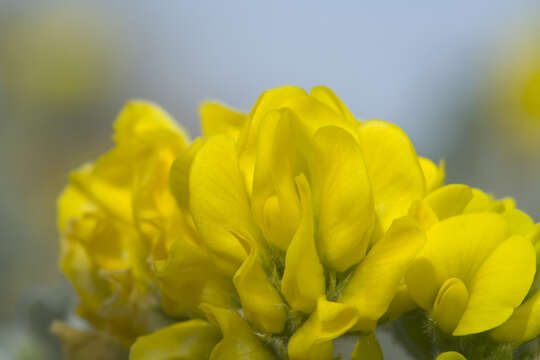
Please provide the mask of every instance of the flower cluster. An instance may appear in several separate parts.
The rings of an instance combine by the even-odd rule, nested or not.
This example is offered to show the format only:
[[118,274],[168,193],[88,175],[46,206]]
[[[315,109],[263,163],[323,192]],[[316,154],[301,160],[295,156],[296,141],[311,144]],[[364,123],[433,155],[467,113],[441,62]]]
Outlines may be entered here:
[[[248,115],[209,101],[200,107],[203,135],[191,142],[165,111],[141,100],[127,104],[115,123],[114,148],[94,162],[75,171],[59,200],[58,224],[61,234],[61,267],[80,297],[78,313],[95,327],[130,348],[130,359],[177,359],[322,360],[334,358],[333,340],[344,335],[356,336],[358,341],[352,359],[380,359],[382,355],[373,333],[379,323],[395,320],[410,312],[421,311],[437,331],[452,339],[478,333],[513,349],[540,334],[540,280],[535,276],[540,248],[540,228],[509,199],[497,200],[477,189],[457,184],[443,185],[445,167],[417,155],[407,135],[397,126],[380,120],[358,121],[330,89],[315,86],[308,95],[303,89],[287,86],[263,92]],[[461,355],[450,351],[439,355],[439,359],[459,359]],[[472,356],[467,349],[457,346],[450,349]]]

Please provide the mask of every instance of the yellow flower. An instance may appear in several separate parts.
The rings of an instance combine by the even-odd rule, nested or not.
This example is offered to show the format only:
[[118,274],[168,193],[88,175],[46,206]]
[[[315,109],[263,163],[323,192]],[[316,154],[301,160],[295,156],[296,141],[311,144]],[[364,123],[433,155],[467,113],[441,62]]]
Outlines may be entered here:
[[461,335],[490,330],[509,320],[491,335],[497,339],[524,327],[520,340],[535,335],[538,324],[526,317],[536,310],[536,292],[509,318],[528,293],[536,270],[534,223],[509,200],[494,200],[479,190],[462,185],[443,185],[444,167],[418,156],[402,129],[381,120],[358,121],[329,89],[315,86],[309,94],[300,88],[288,86],[263,92],[248,115],[215,103],[205,102],[200,109],[203,135],[189,144],[183,131],[160,109],[143,101],[128,104],[115,123],[115,147],[96,161],[74,172],[59,202],[58,222],[62,238],[61,266],[81,298],[79,313],[95,326],[131,345],[131,360],[158,359],[269,360],[287,357],[291,360],[334,359],[333,340],[347,333],[360,337],[351,357],[383,358],[373,333],[380,320],[394,319],[417,305],[427,310],[443,330]]
[[419,306],[430,312],[431,316],[442,330],[457,336],[483,332],[494,328],[506,321],[520,304],[529,291],[536,269],[535,251],[531,241],[525,235],[534,228],[534,224],[528,216],[515,208],[512,200],[497,201],[477,189],[471,189],[464,185],[447,185],[433,192],[418,206],[422,210],[415,213],[427,231],[427,243],[407,271],[406,276],[407,287],[410,295]]
[[58,227],[62,236],[60,265],[82,300],[77,311],[99,328],[107,329],[129,344],[139,335],[161,326],[160,317],[157,313],[157,297],[146,260],[154,239],[149,237],[149,228],[155,227],[175,209],[175,203],[168,189],[168,172],[171,163],[186,146],[186,139],[182,130],[176,126],[166,113],[154,105],[143,102],[134,102],[126,106],[119,116],[115,126],[115,147],[92,164],[85,165],[71,174],[69,183],[58,201]]
[[221,273],[231,277],[240,300],[242,312],[256,331],[276,337],[283,333],[292,335],[288,348],[290,359],[332,358],[332,340],[350,330],[372,331],[388,307],[409,263],[424,243],[423,231],[413,221],[402,219],[392,224],[394,220],[406,216],[412,203],[419,200],[442,183],[444,171],[427,159],[418,157],[406,135],[394,125],[378,120],[358,122],[335,95],[328,88],[316,87],[308,94],[302,89],[289,86],[264,92],[249,114],[245,115],[215,103],[206,103],[200,108],[204,136],[196,141],[174,163],[171,172],[171,187],[180,207],[191,216],[200,240],[208,250],[213,263]]

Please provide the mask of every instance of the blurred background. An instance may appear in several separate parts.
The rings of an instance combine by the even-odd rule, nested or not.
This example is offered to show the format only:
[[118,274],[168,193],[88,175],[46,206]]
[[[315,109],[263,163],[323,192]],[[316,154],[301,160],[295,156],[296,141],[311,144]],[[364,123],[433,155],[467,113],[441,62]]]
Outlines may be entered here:
[[[73,302],[71,291],[57,269],[58,242],[55,223],[55,199],[66,183],[69,170],[96,157],[111,146],[111,124],[126,99],[142,98],[158,102],[195,137],[200,133],[196,108],[203,99],[219,99],[239,109],[249,110],[260,91],[287,83],[309,88],[320,83],[331,87],[358,118],[378,117],[398,124],[409,134],[419,154],[446,161],[447,182],[463,182],[500,196],[513,196],[519,207],[540,221],[540,6],[537,0],[495,0],[438,2],[418,1],[414,7],[399,1],[358,2],[288,1],[261,2],[159,1],[62,1],[0,0],[0,359],[59,359],[58,351],[46,332],[51,319],[65,316]],[[383,347],[392,347],[392,339],[382,334]],[[405,358],[396,350],[386,358]]]

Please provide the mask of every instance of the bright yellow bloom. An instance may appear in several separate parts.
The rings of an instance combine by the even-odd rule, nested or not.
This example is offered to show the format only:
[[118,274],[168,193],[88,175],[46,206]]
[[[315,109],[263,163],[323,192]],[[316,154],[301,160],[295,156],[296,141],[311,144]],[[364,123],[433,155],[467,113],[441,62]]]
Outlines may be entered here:
[[[406,135],[394,125],[378,120],[357,122],[334,94],[324,87],[313,88],[311,95],[296,87],[283,87],[263,93],[247,117],[214,103],[205,103],[201,110],[203,128],[206,136],[192,146],[185,156],[178,159],[172,170],[172,189],[182,207],[189,210],[201,237],[219,268],[232,276],[246,316],[258,330],[268,333],[283,332],[289,312],[314,313],[299,333],[305,332],[309,323],[317,327],[319,297],[327,295],[338,296],[337,300],[352,307],[334,338],[347,331],[354,325],[357,330],[371,331],[387,309],[408,263],[423,244],[424,238],[420,229],[412,222],[402,221],[391,227],[393,220],[406,215],[412,202],[425,196],[428,181],[431,190],[442,182],[443,172],[427,159],[419,159]],[[334,277],[347,270],[352,271],[341,294],[336,293],[325,278],[325,271],[330,271]],[[311,349],[297,351],[298,337],[288,349],[292,358],[305,358]],[[281,287],[277,289],[271,276],[282,277]]]
[[[75,171],[59,202],[59,227],[62,234],[62,268],[81,297],[79,314],[131,346],[131,359],[228,359],[270,360],[288,356],[289,360],[333,359],[333,340],[347,333],[363,332],[351,357],[383,358],[373,333],[379,321],[397,317],[417,305],[429,311],[443,330],[460,335],[493,329],[507,320],[529,291],[536,265],[532,238],[525,238],[535,224],[509,200],[495,201],[483,193],[463,185],[443,186],[444,168],[418,156],[403,130],[382,120],[358,121],[328,88],[316,87],[308,94],[300,88],[288,86],[264,92],[248,115],[215,103],[204,103],[200,108],[203,136],[188,144],[183,132],[160,108],[139,101],[128,105],[115,124],[115,148],[94,163]],[[164,317],[179,321],[165,327]],[[510,267],[518,269],[517,275],[509,271]]]
[[495,328],[508,319],[520,304],[529,291],[536,269],[536,257],[532,242],[525,235],[534,228],[534,224],[528,216],[514,208],[511,200],[495,201],[481,191],[462,185],[447,185],[430,194],[419,206],[422,210],[415,213],[427,231],[427,244],[407,270],[406,281],[410,295],[419,306],[429,311],[432,317],[443,331],[457,335],[474,334]]

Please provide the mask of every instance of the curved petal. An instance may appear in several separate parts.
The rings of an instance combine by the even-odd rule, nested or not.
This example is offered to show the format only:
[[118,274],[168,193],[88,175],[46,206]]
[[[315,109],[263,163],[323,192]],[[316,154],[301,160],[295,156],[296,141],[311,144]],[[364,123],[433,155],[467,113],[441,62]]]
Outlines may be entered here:
[[404,283],[400,285],[385,314],[382,318],[383,322],[385,320],[391,321],[397,319],[403,315],[417,308],[417,305],[410,295],[407,287]]
[[395,294],[408,266],[425,242],[425,233],[412,221],[404,217],[404,219],[396,220],[383,239],[375,243],[363,262],[359,264],[353,276],[344,289],[340,301],[352,306],[357,310],[360,323],[366,322],[369,326],[365,328],[354,327],[358,330],[369,331],[375,330],[372,327],[376,322],[386,311]]
[[419,157],[418,159],[423,172],[426,186],[426,193],[430,193],[438,188],[443,184],[445,176],[445,164],[444,160],[441,160],[438,167],[432,160],[423,157]]
[[536,293],[516,309],[510,318],[504,323],[490,333],[491,337],[500,342],[514,342],[521,343],[531,340],[540,335],[540,291],[537,291]]
[[450,333],[455,329],[463,314],[466,308],[469,297],[469,294],[467,289],[461,280],[456,278],[450,278],[441,287],[433,305],[432,317],[436,320],[439,327],[446,333]]
[[469,289],[472,280],[477,271],[483,263],[491,254],[508,236],[508,225],[502,216],[494,213],[478,213],[455,216],[442,221],[434,225],[427,233],[427,243],[420,255],[431,263],[435,270],[438,288],[448,279],[454,277],[461,279]]
[[376,338],[374,333],[369,333],[366,335],[361,335],[351,355],[351,360],[383,360],[383,355],[382,350]]
[[[97,207],[116,220],[128,224],[133,224],[131,194],[128,187],[120,186],[108,178],[112,176],[108,173],[110,169],[116,167],[115,163],[122,161],[121,159],[110,159],[117,152],[112,152],[102,156],[98,161],[106,159],[110,164],[105,165],[103,160],[98,168],[97,164],[86,164],[70,174],[70,185],[75,188]],[[116,176],[129,177],[131,182],[132,174],[131,170],[121,169],[117,169],[114,171],[126,173],[122,175],[113,175]]]
[[468,186],[459,184],[451,184],[439,188],[431,193],[424,199],[433,210],[440,221],[450,217],[455,216],[461,213],[472,198],[473,196],[471,189]]
[[380,218],[384,230],[388,229],[394,219],[406,215],[413,200],[421,199],[425,192],[425,184],[424,175],[421,168],[414,148],[406,134],[398,126],[379,120],[370,120],[363,123],[359,130],[359,140],[367,170],[371,183],[375,204],[375,208]]
[[118,116],[114,125],[115,132],[114,137],[115,143],[119,145],[131,144],[135,141],[139,141],[145,139],[152,139],[161,141],[165,139],[174,142],[178,148],[182,149],[186,147],[187,139],[188,138],[185,132],[172,118],[167,112],[157,105],[146,101],[136,100],[127,103]]
[[514,236],[503,242],[483,263],[468,286],[470,297],[465,311],[453,335],[457,336],[477,333],[491,329],[501,324],[508,319],[527,294],[532,283],[536,269],[536,257],[534,249],[530,241],[522,237]]
[[154,274],[162,295],[162,308],[169,315],[177,317],[184,317],[188,315],[200,315],[199,305],[204,302],[219,306],[233,306],[236,294],[230,278],[220,273],[204,249],[187,240],[184,236],[180,236],[172,244],[168,251],[166,260],[154,261]]
[[204,242],[216,256],[216,260],[225,271],[230,274],[234,273],[246,256],[246,252],[238,238],[250,241],[258,241],[258,230],[253,222],[247,194],[238,164],[236,151],[233,140],[223,135],[218,135],[208,139],[200,149],[192,164],[189,182],[190,194],[190,206],[194,221]]
[[417,221],[423,230],[424,229],[426,231],[439,221],[439,219],[435,212],[427,202],[423,199],[424,200],[417,200],[412,203],[408,213],[408,215]]
[[535,225],[532,219],[525,213],[517,209],[511,209],[501,213],[507,221],[510,227],[510,234],[515,235],[526,236],[535,230]]
[[234,139],[238,138],[241,129],[247,120],[247,115],[238,111],[231,109],[224,105],[216,102],[208,101],[201,103],[199,111],[201,121],[202,133],[206,137],[223,134],[229,136]]
[[331,108],[335,111],[340,113],[354,126],[360,125],[354,116],[340,99],[336,95],[332,90],[327,87],[323,86],[314,86],[310,92],[310,96],[316,99]]
[[132,346],[130,350],[130,360],[166,360],[170,359],[185,360],[203,360],[208,359],[210,353],[221,337],[219,329],[205,321],[197,319],[178,323],[159,330],[148,335],[139,337]]
[[240,134],[239,139],[239,163],[248,189],[248,193],[251,193],[252,188],[255,160],[258,144],[261,125],[270,111],[282,108],[284,104],[292,99],[306,97],[309,95],[301,88],[293,86],[283,86],[263,92],[257,100],[249,114],[247,122]]
[[298,168],[298,157],[291,128],[292,115],[288,110],[269,112],[261,126],[254,173],[252,194],[251,198],[253,214],[265,237],[268,241],[282,250],[286,250],[300,222],[300,206],[293,177],[300,172]]
[[282,292],[288,303],[294,310],[298,310],[307,313],[311,313],[315,308],[318,300],[325,292],[325,280],[324,271],[318,255],[314,237],[312,204],[310,188],[304,175],[296,177],[296,182],[301,201],[302,213],[302,219],[297,231],[286,253],[285,268],[281,286]]
[[436,276],[436,272],[433,263],[427,258],[419,256],[411,263],[405,274],[405,281],[411,298],[421,307],[426,310],[430,310],[433,304],[438,291],[441,285]]
[[213,306],[206,304],[202,304],[201,308],[206,314],[209,321],[214,324],[219,326],[222,332],[223,338],[213,349],[210,356],[210,360],[277,360],[270,350],[254,335],[253,331],[245,321],[236,313],[230,310]]
[[189,181],[193,160],[204,143],[204,138],[198,138],[184,151],[183,151],[173,163],[170,170],[169,187],[176,200],[179,207],[185,211],[189,210],[189,196],[190,190],[189,185]]
[[255,244],[244,244],[248,250],[249,254],[234,276],[233,280],[234,284],[242,303],[242,310],[247,318],[252,323],[259,329],[267,333],[279,333],[283,331],[287,317],[286,307],[279,293],[272,283],[259,262],[258,255],[258,250]]
[[315,212],[318,216],[318,243],[323,262],[336,271],[343,271],[362,260],[366,251],[374,224],[375,217],[373,201],[369,179],[365,167],[360,148],[352,135],[337,126],[328,126],[320,129],[315,134],[314,141],[316,149],[312,155],[311,179],[314,197]]
[[333,359],[332,340],[342,335],[354,326],[358,319],[358,315],[356,309],[352,306],[336,302],[327,301],[323,296],[318,301],[316,310],[292,336],[288,345],[288,353],[290,360],[329,360]]

